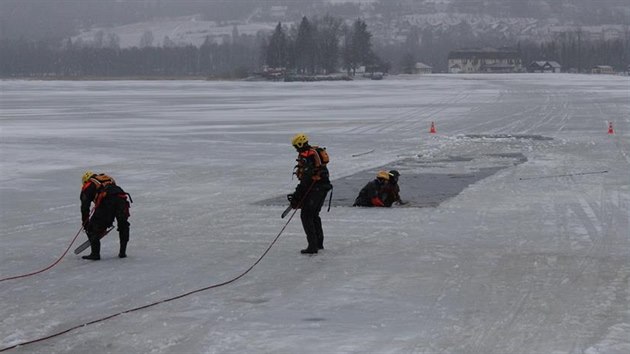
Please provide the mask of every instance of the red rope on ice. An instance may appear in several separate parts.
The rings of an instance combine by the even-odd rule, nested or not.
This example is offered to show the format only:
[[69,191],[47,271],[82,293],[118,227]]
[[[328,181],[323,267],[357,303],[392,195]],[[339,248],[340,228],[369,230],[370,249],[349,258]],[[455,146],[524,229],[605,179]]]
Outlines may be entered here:
[[63,259],[74,243],[81,232],[82,228],[83,230],[83,225],[81,227],[68,246],[61,256],[54,262],[45,268],[42,269],[37,271],[21,275],[14,276],[0,279],[0,282],[16,279],[23,278],[41,273],[50,269],[56,265]]
[[[233,283],[247,274],[265,257],[277,241],[284,231],[296,213],[298,209],[295,209],[287,221],[278,234],[259,258],[247,269],[239,275],[227,281],[195,290],[176,296],[145,305],[120,312],[75,326],[48,336],[24,342],[0,349],[0,352],[2,352],[22,346],[47,340],[64,334],[86,326],[102,322],[121,315],[137,311],[182,298],[194,294]],[[311,188],[309,188],[305,195],[298,205],[299,208]]]
[[[14,279],[23,278],[41,273],[45,271],[50,269],[56,265],[63,259],[74,243],[85,225],[82,224],[80,228],[66,249],[60,257],[53,263],[47,267],[38,271],[26,274],[15,276],[0,279],[0,283],[1,282]],[[95,210],[94,206],[90,211],[89,216],[91,216]]]

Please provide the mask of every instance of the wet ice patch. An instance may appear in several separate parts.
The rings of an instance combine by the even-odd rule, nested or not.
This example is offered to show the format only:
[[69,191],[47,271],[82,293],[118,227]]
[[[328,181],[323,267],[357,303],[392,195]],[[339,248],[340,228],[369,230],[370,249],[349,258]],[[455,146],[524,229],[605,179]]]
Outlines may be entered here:
[[547,137],[541,135],[525,134],[467,134],[460,137],[475,139],[486,139],[488,140],[507,139],[532,140],[537,141],[544,141],[553,140],[553,138]]
[[[495,153],[476,156],[462,156],[430,157],[418,156],[414,158],[405,158],[377,168],[366,170],[332,181],[334,188],[332,194],[332,206],[352,206],[356,197],[365,184],[374,179],[376,174],[380,170],[398,170],[401,174],[399,182],[401,199],[406,202],[405,207],[435,207],[447,200],[456,196],[469,186],[496,173],[500,170],[526,162],[528,158],[521,153]],[[257,204],[266,205],[288,205],[287,196],[279,196],[258,202]]]

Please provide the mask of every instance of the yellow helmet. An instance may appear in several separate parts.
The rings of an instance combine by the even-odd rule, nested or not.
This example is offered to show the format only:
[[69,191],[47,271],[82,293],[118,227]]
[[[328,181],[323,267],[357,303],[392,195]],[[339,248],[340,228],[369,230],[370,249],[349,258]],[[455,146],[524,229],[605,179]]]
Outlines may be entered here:
[[293,137],[291,141],[292,145],[296,148],[301,148],[306,144],[308,144],[308,137],[306,134],[302,133],[298,133]]
[[91,177],[96,174],[93,171],[89,170],[88,170],[83,174],[82,179],[82,183],[85,184],[89,179]]
[[376,176],[377,179],[383,179],[388,181],[390,176],[389,173],[389,172],[382,170],[378,172]]

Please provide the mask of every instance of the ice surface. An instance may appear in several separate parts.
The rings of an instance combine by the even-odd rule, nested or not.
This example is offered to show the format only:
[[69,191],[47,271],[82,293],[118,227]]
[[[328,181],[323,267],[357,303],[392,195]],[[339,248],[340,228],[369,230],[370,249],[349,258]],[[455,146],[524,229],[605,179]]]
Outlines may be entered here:
[[[109,173],[133,196],[129,258],[117,259],[118,243],[115,233],[104,238],[101,262],[88,262],[73,254],[44,274],[0,283],[0,349],[56,333],[83,323],[231,279],[253,265],[288,221],[279,217],[285,206],[259,203],[292,192],[296,183],[291,175],[295,154],[288,141],[295,132],[306,132],[314,143],[328,147],[333,182],[350,187],[355,176],[358,190],[381,166],[401,166],[403,197],[416,192],[419,203],[424,189],[405,183],[405,176],[428,174],[465,177],[491,167],[498,170],[430,208],[371,209],[336,206],[322,215],[327,248],[315,257],[298,254],[306,243],[297,215],[265,258],[246,276],[234,283],[91,325],[48,340],[8,351],[18,353],[353,353],[620,353],[629,351],[630,207],[630,79],[612,76],[523,74],[519,75],[434,75],[348,82],[288,83],[240,82],[115,81],[108,82],[0,81],[0,279],[44,268],[58,257],[79,229],[79,179],[86,168]],[[613,122],[616,135],[607,135],[608,121]],[[439,133],[428,134],[432,120]]]

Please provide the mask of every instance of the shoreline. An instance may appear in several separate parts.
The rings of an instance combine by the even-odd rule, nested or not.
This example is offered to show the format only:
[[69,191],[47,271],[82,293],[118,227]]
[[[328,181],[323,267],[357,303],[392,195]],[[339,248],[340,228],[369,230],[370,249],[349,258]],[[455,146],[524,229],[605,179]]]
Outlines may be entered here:
[[9,80],[42,81],[240,81],[245,79],[227,78],[212,78],[197,76],[159,76],[161,77],[153,76],[138,76],[116,77],[94,76],[84,76],[80,77],[64,76],[49,77],[45,76],[40,76],[36,77],[32,76],[17,76],[15,77],[0,77],[0,80],[6,81]]

